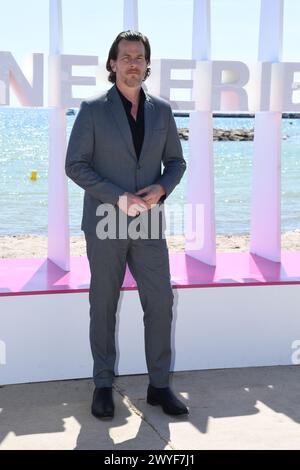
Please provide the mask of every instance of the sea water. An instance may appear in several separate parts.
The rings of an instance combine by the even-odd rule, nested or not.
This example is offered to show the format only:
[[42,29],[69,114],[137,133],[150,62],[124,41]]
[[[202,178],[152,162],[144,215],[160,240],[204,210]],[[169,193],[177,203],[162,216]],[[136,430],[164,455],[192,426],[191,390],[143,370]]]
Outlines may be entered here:
[[[0,235],[21,234],[47,234],[48,151],[49,110],[44,108],[4,108],[0,109]],[[214,155],[214,172],[216,228],[218,234],[247,234],[250,230],[251,179],[253,148],[253,141],[214,141],[213,147]],[[282,119],[281,205],[282,213],[282,231],[300,229],[300,119]],[[82,212],[83,190],[69,180],[70,235],[79,235]],[[215,128],[233,129],[254,127],[254,118],[214,118],[213,124]],[[181,182],[167,200],[168,203],[183,206],[186,201],[187,171]],[[173,234],[183,234],[183,217],[179,210],[168,230]],[[189,117],[176,117],[177,127],[188,127]],[[188,141],[181,140],[183,152],[188,164]],[[68,137],[74,122],[75,116],[67,116]],[[32,169],[38,172],[37,182],[30,179]],[[199,158],[201,158],[201,148],[199,148]]]

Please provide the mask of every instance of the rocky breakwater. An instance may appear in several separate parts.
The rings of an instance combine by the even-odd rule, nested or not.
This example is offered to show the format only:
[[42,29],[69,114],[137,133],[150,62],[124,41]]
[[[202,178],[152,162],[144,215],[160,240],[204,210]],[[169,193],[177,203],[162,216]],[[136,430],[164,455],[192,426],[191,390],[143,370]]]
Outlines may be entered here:
[[[213,140],[220,141],[248,141],[253,140],[254,136],[254,128],[250,129],[223,129],[217,128],[213,130]],[[181,139],[188,140],[189,134],[189,128],[179,128],[178,131],[179,136]]]

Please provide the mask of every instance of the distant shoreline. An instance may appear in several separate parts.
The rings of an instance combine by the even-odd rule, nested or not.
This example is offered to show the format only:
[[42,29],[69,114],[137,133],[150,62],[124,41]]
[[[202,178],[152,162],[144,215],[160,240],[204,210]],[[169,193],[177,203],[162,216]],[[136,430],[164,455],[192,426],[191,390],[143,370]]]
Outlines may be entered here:
[[[213,112],[212,115],[215,118],[255,118],[255,113],[240,112],[234,113],[225,113]],[[300,113],[282,113],[282,119],[300,119]],[[176,117],[189,117],[192,111],[177,111],[173,109],[173,115]],[[0,106],[0,110],[11,109],[27,109],[22,106],[13,106]],[[76,110],[75,117],[79,109],[80,108],[69,108],[65,111],[72,110]],[[48,110],[52,108],[44,107],[39,109]],[[28,108],[31,109],[33,108]]]
[[[47,255],[47,236],[26,234],[27,235],[10,235],[0,236],[0,259],[11,258],[45,258]],[[250,235],[217,235],[216,240],[217,252],[242,252],[249,251]],[[288,251],[300,251],[300,229],[283,233],[281,237],[282,249]],[[80,236],[74,236],[70,237],[70,244],[71,256],[86,256],[86,251],[84,235]],[[170,252],[184,252],[184,236],[169,236],[167,241]]]
[[[254,118],[256,114],[252,113],[214,113],[212,114],[214,118]],[[300,113],[282,113],[282,118],[285,119],[300,119]],[[189,117],[190,113],[191,112],[187,112],[173,111],[173,115],[176,117]]]

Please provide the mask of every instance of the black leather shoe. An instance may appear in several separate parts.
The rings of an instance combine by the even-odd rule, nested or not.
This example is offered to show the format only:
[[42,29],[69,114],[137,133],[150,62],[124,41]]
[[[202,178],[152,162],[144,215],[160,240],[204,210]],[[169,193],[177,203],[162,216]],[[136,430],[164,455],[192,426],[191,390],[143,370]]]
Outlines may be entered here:
[[100,418],[112,418],[114,415],[114,405],[112,391],[112,387],[105,387],[101,388],[95,388],[94,392],[93,397],[91,412],[95,417]]
[[147,396],[147,403],[154,405],[161,405],[163,410],[166,414],[173,415],[177,415],[188,414],[188,408],[177,398],[169,387],[163,388],[158,388],[154,387],[150,384],[148,387]]

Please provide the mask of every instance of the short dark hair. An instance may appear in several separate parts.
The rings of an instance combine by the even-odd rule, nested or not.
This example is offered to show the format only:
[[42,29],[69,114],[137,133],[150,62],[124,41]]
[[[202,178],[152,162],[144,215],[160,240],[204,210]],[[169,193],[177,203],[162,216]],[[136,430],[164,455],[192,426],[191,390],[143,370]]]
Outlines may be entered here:
[[[136,31],[128,30],[120,33],[118,35],[111,46],[106,64],[106,69],[109,73],[108,80],[113,83],[116,83],[116,73],[112,69],[110,64],[110,60],[117,60],[118,52],[118,47],[119,43],[122,39],[129,41],[138,41],[142,42],[145,48],[145,57],[147,65],[150,65],[151,53],[151,49],[149,41],[147,37],[141,33]],[[151,72],[150,66],[147,66],[146,73],[145,72],[144,82],[148,78]]]

